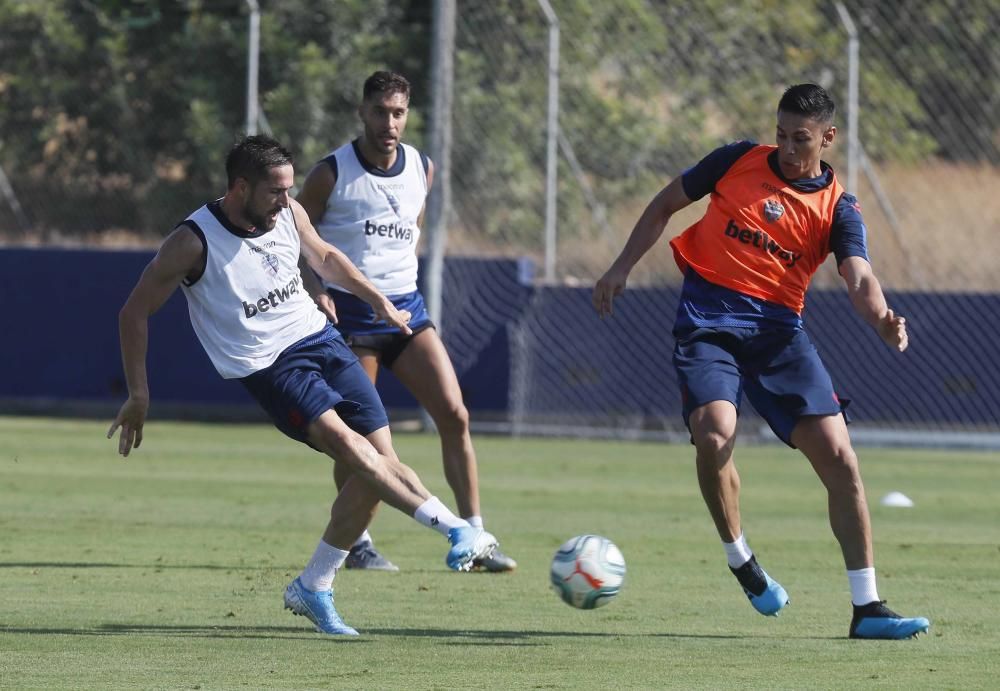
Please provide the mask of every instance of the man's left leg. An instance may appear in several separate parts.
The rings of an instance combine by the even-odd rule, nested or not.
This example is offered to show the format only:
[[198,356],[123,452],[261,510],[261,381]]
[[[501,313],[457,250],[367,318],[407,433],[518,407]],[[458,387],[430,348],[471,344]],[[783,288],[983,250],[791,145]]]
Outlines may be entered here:
[[828,509],[831,528],[841,547],[851,590],[854,611],[849,631],[850,638],[904,639],[928,630],[929,622],[925,617],[905,618],[888,609],[877,593],[869,513],[857,457],[852,447],[843,414],[803,416],[791,432],[791,442],[806,455],[828,492]]
[[[435,329],[428,328],[414,335],[395,359],[387,364],[393,373],[427,411],[436,425],[441,442],[443,466],[446,478],[454,494],[459,515],[478,527],[484,527],[480,508],[477,461],[471,438],[469,415],[464,403],[456,373],[445,348]],[[496,549],[491,557],[479,560],[474,566],[493,572],[513,571],[517,565],[515,560]]]
[[285,608],[297,615],[303,615],[312,621],[319,632],[336,635],[357,635],[357,631],[342,620],[334,605],[333,582],[337,572],[348,557],[350,547],[360,533],[366,529],[376,511],[379,501],[376,492],[358,477],[351,476],[340,490],[331,508],[331,516],[323,535],[313,555],[299,576],[286,587],[284,598]]

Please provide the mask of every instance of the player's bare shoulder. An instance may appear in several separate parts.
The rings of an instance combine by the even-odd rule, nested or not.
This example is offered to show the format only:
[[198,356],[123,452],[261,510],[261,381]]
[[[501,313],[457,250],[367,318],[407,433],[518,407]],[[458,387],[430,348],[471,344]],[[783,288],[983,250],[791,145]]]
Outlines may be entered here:
[[182,222],[171,231],[164,240],[161,246],[161,253],[165,248],[169,251],[185,254],[194,251],[200,252],[204,245],[204,242],[190,222]]
[[336,185],[337,176],[330,164],[323,160],[314,165],[308,172],[304,181],[302,191],[313,189],[329,192]]
[[165,273],[186,275],[200,273],[204,266],[206,247],[204,239],[189,223],[181,223],[166,237],[153,261]]
[[309,216],[314,222],[318,222],[325,211],[328,200],[336,184],[337,178],[336,174],[329,164],[324,160],[316,164],[308,173],[296,198],[303,206]]
[[305,230],[311,230],[315,233],[315,230],[305,207],[298,199],[289,198],[289,209],[291,210],[294,222],[297,229],[301,233]]
[[426,165],[426,186],[428,191],[432,188],[435,170],[435,166],[433,160],[429,157],[425,157]]

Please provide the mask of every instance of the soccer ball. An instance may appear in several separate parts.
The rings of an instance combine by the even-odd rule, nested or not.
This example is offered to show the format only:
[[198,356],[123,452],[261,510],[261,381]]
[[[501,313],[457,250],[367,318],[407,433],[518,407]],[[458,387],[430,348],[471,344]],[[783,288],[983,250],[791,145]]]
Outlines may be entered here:
[[553,557],[550,571],[551,587],[562,600],[571,606],[582,609],[591,609],[604,606],[618,595],[623,584],[626,568],[623,555],[616,545],[606,538],[598,535],[582,535],[570,539],[561,546]]

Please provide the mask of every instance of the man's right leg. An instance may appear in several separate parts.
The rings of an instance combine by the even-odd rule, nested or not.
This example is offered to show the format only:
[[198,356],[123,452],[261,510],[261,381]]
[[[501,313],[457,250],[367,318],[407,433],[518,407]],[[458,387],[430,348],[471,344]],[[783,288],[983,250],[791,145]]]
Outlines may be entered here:
[[694,409],[689,416],[689,425],[696,452],[696,464],[700,490],[711,515],[726,552],[729,565],[754,608],[763,615],[774,616],[788,603],[787,594],[779,584],[771,579],[761,567],[747,544],[742,531],[739,504],[740,480],[733,458],[738,410],[729,400],[716,400]]
[[301,574],[287,586],[284,597],[285,607],[297,615],[304,615],[315,624],[318,631],[334,635],[357,635],[357,631],[343,622],[335,608],[332,585],[336,572],[344,563],[351,547],[373,518],[380,499],[447,536],[452,546],[446,558],[449,568],[467,570],[475,559],[491,553],[497,546],[493,536],[457,517],[427,491],[413,471],[398,460],[392,447],[388,426],[377,430],[365,438],[351,430],[333,410],[328,410],[309,426],[308,432],[310,444],[334,458],[349,465],[355,471],[344,483],[331,508],[330,520],[313,556]]
[[[471,527],[464,519],[456,516],[427,491],[414,471],[400,462],[392,448],[388,426],[378,429],[366,438],[351,430],[334,410],[327,410],[308,427],[308,439],[314,447],[326,453],[339,463],[344,463],[351,469],[358,480],[364,482],[379,499],[407,514],[422,524],[446,535],[452,545],[446,561],[449,567],[456,570],[468,570],[474,560],[492,552],[497,546],[496,539],[484,530]],[[352,542],[361,531],[353,531]],[[353,479],[344,484],[346,489]]]
[[771,580],[758,564],[743,535],[739,503],[740,479],[733,460],[738,408],[743,393],[744,375],[737,358],[743,351],[748,334],[744,329],[698,328],[674,333],[676,338],[673,359],[681,388],[685,419],[695,445],[699,486],[723,544],[729,565],[755,610],[766,615],[774,615],[787,604],[787,595],[780,585]]
[[[346,568],[356,569],[398,572],[399,568],[383,555],[375,548],[371,534],[365,529],[351,546],[345,564]],[[380,364],[379,352],[368,348],[352,347],[365,373],[374,386]],[[333,473],[335,483],[338,489],[342,488],[352,474],[350,468],[345,464],[335,463]]]
[[417,508],[431,496],[418,477],[409,467],[401,463],[395,455],[384,455],[366,438],[350,429],[333,409],[323,412],[308,428],[308,439],[311,445],[332,458],[371,487],[380,500],[409,515],[413,515]]
[[696,466],[700,490],[722,540],[728,543],[734,542],[741,534],[739,503],[740,479],[733,460],[737,417],[737,410],[730,401],[716,400],[699,407],[690,414],[689,423],[692,439],[696,449]]

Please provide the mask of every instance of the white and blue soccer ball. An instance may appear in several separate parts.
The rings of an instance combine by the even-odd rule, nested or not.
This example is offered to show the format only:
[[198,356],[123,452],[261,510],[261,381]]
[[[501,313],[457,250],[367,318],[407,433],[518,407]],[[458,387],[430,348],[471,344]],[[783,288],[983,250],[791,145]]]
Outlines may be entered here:
[[623,555],[616,545],[605,537],[589,534],[571,538],[560,547],[553,558],[550,571],[551,587],[562,600],[571,606],[582,609],[591,609],[604,606],[618,595],[623,585],[626,567]]

